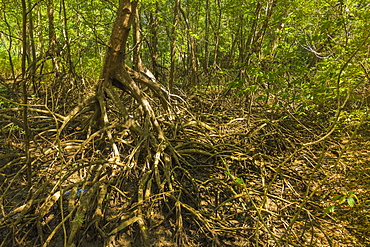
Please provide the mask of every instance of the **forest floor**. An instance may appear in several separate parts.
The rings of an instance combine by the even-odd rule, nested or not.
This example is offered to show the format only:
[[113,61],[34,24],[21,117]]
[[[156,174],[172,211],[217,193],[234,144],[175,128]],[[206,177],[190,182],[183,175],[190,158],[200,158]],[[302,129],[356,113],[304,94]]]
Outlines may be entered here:
[[[292,195],[284,198],[292,203],[297,201],[293,194],[298,195],[303,201],[309,190],[311,194],[307,200],[310,220],[300,219],[295,223],[303,228],[295,227],[296,235],[300,235],[301,241],[296,246],[370,246],[370,125],[368,117],[366,122],[348,122],[348,119],[340,119],[337,129],[329,138],[322,142],[296,154],[282,169],[281,177],[286,176],[287,180],[281,178],[286,185],[286,189],[276,188],[282,193],[286,193]],[[252,136],[248,136],[252,151],[254,163],[265,163],[267,169],[276,172],[275,167],[280,161],[275,158],[282,160],[292,154],[299,147],[299,143],[309,143],[324,135],[329,125],[328,121],[334,112],[316,109],[322,113],[307,112],[303,114],[293,114],[287,110],[276,110],[264,107],[253,107],[250,115],[246,110],[248,103],[240,98],[228,98],[216,91],[212,98],[209,93],[196,98],[201,102],[192,102],[193,112],[209,125],[213,126],[223,133],[227,133],[231,136],[238,135],[248,129],[248,125],[243,125],[243,121],[250,117],[251,125],[259,130]],[[240,147],[245,146],[244,142],[237,138],[231,141],[228,137],[226,141]],[[267,210],[278,212],[277,208],[265,206]],[[350,206],[349,197],[355,198],[355,204]],[[260,128],[264,121],[274,124]],[[263,179],[265,171],[261,170],[257,176]],[[247,171],[244,169],[238,171],[240,175]],[[298,182],[289,184],[289,178]],[[301,230],[307,227],[310,234]],[[294,246],[292,243],[284,243],[288,246]],[[245,246],[242,244],[233,243],[237,246]],[[232,124],[235,120],[239,120],[237,124]],[[288,225],[288,220],[283,225]]]
[[[140,246],[140,228],[134,225],[141,220],[123,212],[143,204],[148,236],[153,246],[370,246],[370,123],[368,119],[352,121],[340,120],[331,135],[318,142],[329,130],[333,111],[322,109],[319,114],[312,111],[299,114],[292,111],[257,106],[248,111],[248,99],[226,95],[224,90],[212,89],[203,89],[185,97],[188,101],[175,134],[171,128],[165,131],[182,164],[173,168],[172,190],[152,192],[153,196],[139,203],[140,192],[144,174],[139,171],[128,173],[124,170],[115,184],[109,184],[112,188],[111,196],[100,202],[98,194],[91,211],[87,207],[84,219],[78,219],[78,213],[74,217],[74,222],[85,224],[78,236],[80,240],[76,246],[108,246],[107,241],[102,239],[102,232],[114,232],[120,220],[128,224],[111,242],[110,246]],[[55,189],[57,181],[77,166],[71,161],[79,159],[97,163],[109,156],[90,139],[87,146],[83,125],[84,118],[74,120],[59,142],[65,151],[61,156],[53,146],[58,115],[30,110],[30,122],[35,138],[31,144],[34,160],[33,194],[26,193],[26,172],[22,131],[11,118],[19,118],[17,107],[7,107],[3,104],[0,113],[7,117],[0,121],[0,197],[1,201],[0,232],[0,246],[40,246],[39,242],[47,242],[48,236],[54,235],[48,246],[62,246],[67,243],[61,239],[70,228],[58,223],[68,220],[68,211],[74,211],[74,201],[65,202],[70,209],[56,204],[59,199],[48,199],[58,194]],[[87,165],[82,165],[78,175],[70,175],[63,185],[71,190],[76,183],[83,188],[95,188],[94,181],[80,180]],[[105,204],[102,217],[104,221],[100,229],[94,227],[98,206]],[[117,129],[118,137],[127,139],[125,130]],[[175,199],[169,195],[179,190],[183,191]],[[83,142],[86,150],[78,154],[79,146]],[[102,191],[104,186],[102,182],[96,186]],[[168,177],[165,168],[161,177]],[[155,188],[147,182],[145,188]],[[126,146],[122,145],[122,149],[129,151]],[[52,205],[44,206],[49,201]]]

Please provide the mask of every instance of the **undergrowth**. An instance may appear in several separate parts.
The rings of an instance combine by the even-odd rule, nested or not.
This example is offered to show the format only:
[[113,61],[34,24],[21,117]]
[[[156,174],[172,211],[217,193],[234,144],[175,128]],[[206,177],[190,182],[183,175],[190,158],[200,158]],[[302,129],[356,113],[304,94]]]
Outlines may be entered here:
[[[23,148],[24,133],[20,120],[21,108],[17,106],[2,107],[0,158],[0,232],[1,246],[233,246],[366,246],[370,243],[369,228],[369,158],[369,119],[363,118],[348,123],[344,117],[341,122],[346,127],[335,130],[325,138],[333,112],[323,110],[315,119],[310,112],[299,114],[285,110],[256,106],[247,111],[248,99],[237,97],[223,97],[224,89],[198,90],[196,95],[183,95],[184,101],[177,97],[171,100],[172,114],[155,107],[155,115],[166,137],[159,144],[154,135],[154,131],[140,114],[132,114],[129,120],[123,121],[116,106],[108,100],[109,125],[102,129],[94,128],[92,115],[94,108],[89,104],[79,107],[79,114],[61,129],[67,117],[39,105],[30,106],[31,149],[33,174],[31,190],[27,190],[25,158]],[[338,195],[355,195],[351,204],[338,202]],[[132,112],[138,111],[136,103],[121,94],[121,101],[130,103]],[[121,157],[118,162],[112,153],[112,139]],[[111,133],[111,141],[104,133],[108,128]]]

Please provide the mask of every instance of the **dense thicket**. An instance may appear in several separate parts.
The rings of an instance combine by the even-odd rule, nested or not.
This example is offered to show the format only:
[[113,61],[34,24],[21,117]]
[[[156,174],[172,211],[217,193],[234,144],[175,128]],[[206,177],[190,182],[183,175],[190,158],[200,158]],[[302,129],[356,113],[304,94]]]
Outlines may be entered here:
[[279,1],[199,0],[84,1],[76,0],[2,0],[0,7],[0,246],[314,246],[366,246],[370,243],[369,228],[369,183],[370,25],[370,4],[360,0]]

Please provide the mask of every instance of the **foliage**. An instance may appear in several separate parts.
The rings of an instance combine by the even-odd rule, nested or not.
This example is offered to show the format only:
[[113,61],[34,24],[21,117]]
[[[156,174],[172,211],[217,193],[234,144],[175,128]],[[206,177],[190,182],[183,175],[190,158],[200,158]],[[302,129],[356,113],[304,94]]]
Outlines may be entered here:
[[334,196],[333,197],[331,201],[331,203],[335,205],[333,205],[326,207],[323,211],[324,216],[330,213],[333,213],[338,207],[346,202],[351,208],[353,208],[358,200],[359,200],[357,196],[353,191],[347,192],[342,190],[341,193]]

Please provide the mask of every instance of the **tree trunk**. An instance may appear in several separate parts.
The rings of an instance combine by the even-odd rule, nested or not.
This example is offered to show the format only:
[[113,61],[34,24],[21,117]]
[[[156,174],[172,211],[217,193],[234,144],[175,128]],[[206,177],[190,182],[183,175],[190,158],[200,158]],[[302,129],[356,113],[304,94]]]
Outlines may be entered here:
[[213,66],[214,68],[218,67],[218,63],[217,62],[219,54],[219,43],[221,28],[221,23],[222,13],[221,4],[220,0],[218,0],[216,1],[218,8],[218,17],[217,28],[214,33],[215,37],[215,48],[213,60]]
[[158,35],[159,13],[160,11],[159,6],[159,2],[156,2],[155,12],[153,13],[149,13],[148,19],[150,36],[147,42],[149,50],[151,66],[152,71],[155,78],[159,78],[161,75],[162,79],[165,79],[164,75],[159,72],[159,68],[163,66],[160,66],[158,61],[159,53]]
[[186,27],[188,44],[188,47],[190,55],[190,60],[191,76],[191,80],[190,84],[192,85],[196,85],[197,81],[197,63],[195,51],[195,43],[194,36],[193,36],[189,20],[185,12],[182,7],[181,2],[180,0],[179,3],[179,7],[178,5],[179,10],[181,13],[185,23]]
[[171,50],[170,61],[171,59],[170,66],[170,71],[169,86],[169,90],[172,91],[174,86],[175,66],[176,46],[176,41],[177,29],[176,29],[178,21],[178,12],[180,1],[181,0],[175,0],[173,4],[173,8],[174,14],[173,19],[172,36],[171,45],[170,43]]
[[126,44],[128,37],[130,29],[131,24],[133,19],[132,10],[132,3],[128,0],[121,0],[118,8],[116,20],[115,20],[108,47],[103,65],[100,77],[100,82],[98,86],[98,94],[102,95],[104,93],[104,89],[109,85],[112,84],[115,79],[115,74],[118,69],[124,66],[125,62],[124,63],[126,48]]
[[49,38],[49,48],[48,52],[52,59],[53,69],[54,74],[56,79],[59,77],[59,69],[60,71],[57,55],[58,55],[57,46],[57,41],[55,29],[54,18],[54,7],[53,0],[48,0],[46,1],[47,7],[48,18]]
[[133,60],[133,64],[132,68],[137,71],[139,71],[142,69],[141,66],[140,47],[141,48],[140,32],[139,17],[137,5],[138,4],[134,2],[132,5],[133,19]]
[[27,55],[28,46],[27,39],[28,41],[27,34],[27,7],[26,0],[21,0],[22,10],[22,51],[23,49],[22,56],[22,82],[23,106],[23,127],[25,134],[25,141],[24,139],[25,145],[26,160],[27,174],[27,189],[30,190],[32,185],[32,169],[31,165],[30,144],[30,134],[28,120],[28,105],[27,107],[28,102],[27,81],[26,69]]
[[204,50],[205,48],[204,55],[205,55],[203,63],[203,68],[206,72],[208,70],[209,64],[209,35],[210,17],[210,7],[209,0],[206,0],[205,13],[206,11],[205,22],[205,35],[206,39],[205,42],[204,46],[205,44]]
[[[142,84],[149,88],[154,96],[158,97],[163,106],[168,106],[168,92],[154,79],[149,76],[149,72],[141,62],[140,57],[140,50],[136,51],[136,64],[135,68],[143,71],[136,71],[125,64],[126,54],[126,47],[130,29],[134,21],[134,15],[138,16],[136,9],[137,1],[121,0],[120,1],[103,65],[95,96],[88,99],[74,109],[64,121],[57,133],[57,139],[68,122],[88,104],[94,103],[95,109],[93,118],[97,124],[98,132],[104,135],[102,145],[109,150],[109,158],[105,167],[109,167],[110,172],[109,181],[121,176],[125,169],[143,169],[147,171],[147,175],[156,174],[159,188],[163,183],[158,176],[158,165],[165,153],[164,151],[169,144],[150,104],[147,95],[142,92],[138,84]],[[115,143],[118,139],[108,118],[108,113],[106,105],[108,100],[115,105],[122,117],[119,124],[126,126],[137,143],[131,154],[122,155],[126,159],[130,155],[129,161],[121,161],[121,152],[128,152]],[[144,197],[141,193],[138,197],[138,207],[133,214],[137,215],[132,222],[139,225],[141,236],[141,246],[151,246],[144,221],[145,216],[142,208]],[[81,229],[82,223],[78,221],[71,221],[70,230],[67,245],[72,247],[78,233]],[[130,116],[127,108],[113,86],[129,94],[135,107],[130,109]],[[78,207],[76,214],[83,217],[87,210],[87,203]],[[104,195],[100,194],[101,199],[106,197],[108,183],[102,183]],[[134,30],[135,41],[139,41],[138,30],[138,22]],[[94,221],[98,226],[102,215],[96,215]],[[146,176],[141,179],[143,184],[147,183]],[[134,167],[136,165],[143,165],[144,167]],[[102,179],[96,176],[97,180]]]
[[[155,117],[152,109],[147,99],[142,93],[136,82],[142,83],[149,87],[160,100],[165,107],[168,107],[164,89],[159,85],[150,71],[142,64],[139,51],[137,51],[136,58],[137,62],[136,66],[139,72],[129,68],[125,63],[126,44],[129,34],[130,28],[134,20],[137,1],[121,0],[119,6],[116,19],[113,28],[103,66],[96,95],[100,105],[100,111],[97,115],[98,124],[105,126],[108,122],[105,111],[105,108],[103,100],[106,95],[110,95],[115,92],[111,88],[112,85],[120,89],[129,93],[142,107],[145,115],[150,119],[158,134],[158,139],[163,139],[164,137],[163,133]],[[113,95],[113,99],[118,106],[119,109],[122,109],[122,113],[126,119],[128,118],[127,111],[123,105],[119,100],[118,97]],[[136,39],[138,38],[137,34],[138,30],[136,32]],[[99,119],[104,121],[99,121]]]
[[67,22],[68,18],[67,17],[67,13],[65,4],[65,0],[61,0],[61,3],[63,11],[63,33],[65,42],[66,50],[66,58],[68,65],[69,72],[70,74],[75,76],[75,71],[74,66],[72,61],[71,48]]

